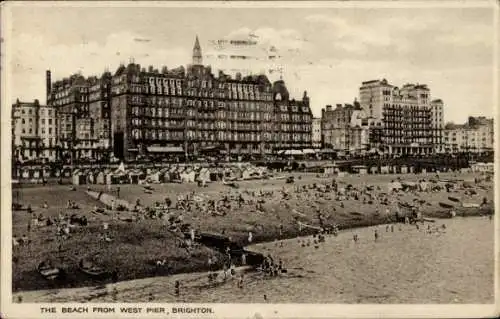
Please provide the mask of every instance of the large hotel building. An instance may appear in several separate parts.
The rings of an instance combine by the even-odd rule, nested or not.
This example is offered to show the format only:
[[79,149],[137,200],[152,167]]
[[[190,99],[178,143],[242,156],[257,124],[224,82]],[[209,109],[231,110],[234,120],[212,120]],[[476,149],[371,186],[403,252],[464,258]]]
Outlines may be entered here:
[[443,131],[444,127],[443,110],[443,102],[439,100],[431,100],[430,90],[426,85],[416,84],[406,84],[399,88],[390,84],[384,79],[363,82],[360,88],[360,104],[372,122],[370,129],[370,144],[390,154],[429,154],[443,151]]
[[177,152],[196,155],[206,150],[217,149],[222,153],[239,155],[271,153],[276,150],[310,148],[312,144],[312,114],[307,93],[303,95],[302,100],[293,100],[282,80],[271,83],[265,75],[230,76],[220,72],[216,77],[209,66],[204,66],[201,48],[196,37],[192,65],[169,70],[165,67],[160,71],[150,66],[147,70],[138,64],[120,65],[114,74],[106,71],[99,77],[84,78],[80,75],[73,75],[60,81],[52,82],[49,70],[47,72],[47,105],[58,109],[58,143],[66,157],[71,152],[78,158],[98,158],[111,153],[118,158],[133,159],[142,154]]

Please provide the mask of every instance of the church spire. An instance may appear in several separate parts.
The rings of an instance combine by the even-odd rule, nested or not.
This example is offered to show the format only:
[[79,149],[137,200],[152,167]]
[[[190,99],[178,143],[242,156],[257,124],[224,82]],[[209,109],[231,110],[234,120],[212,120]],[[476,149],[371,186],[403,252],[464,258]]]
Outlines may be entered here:
[[199,40],[197,35],[196,38],[193,50],[193,55],[192,59],[193,65],[202,65],[203,63],[201,47],[199,43]]

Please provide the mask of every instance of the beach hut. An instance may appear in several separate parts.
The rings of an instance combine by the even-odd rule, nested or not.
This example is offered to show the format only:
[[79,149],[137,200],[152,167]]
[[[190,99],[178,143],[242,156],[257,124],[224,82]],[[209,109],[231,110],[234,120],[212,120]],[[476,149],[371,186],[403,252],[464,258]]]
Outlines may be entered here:
[[68,167],[69,168],[64,168],[63,171],[63,176],[66,177],[70,177],[72,176],[72,172],[70,168]]
[[22,168],[21,173],[21,177],[24,179],[29,179],[30,177],[30,169],[28,168]]
[[44,167],[42,170],[42,175],[44,178],[48,178],[51,177],[51,171],[49,167]]
[[408,167],[406,166],[401,166],[400,170],[401,168],[401,174],[407,174],[408,172]]
[[146,179],[148,182],[153,183],[160,183],[162,178],[161,179],[162,174],[160,170],[156,170],[152,171],[149,171],[151,172],[147,174]]
[[352,167],[353,171],[358,174],[363,175],[367,174],[367,167],[363,165],[356,165]]
[[192,168],[188,168],[180,174],[180,178],[182,183],[191,183],[195,182],[196,173]]
[[72,184],[75,185],[81,185],[86,183],[86,178],[84,174],[81,170],[77,169],[73,172],[72,177]]
[[95,179],[96,184],[105,184],[106,180],[105,178],[105,174],[104,171],[100,171],[96,176],[96,181]]
[[323,171],[326,176],[330,176],[334,174],[335,174],[337,166],[334,164],[330,164],[328,163],[323,165]]
[[178,171],[178,167],[175,165],[171,167],[170,167],[168,171],[165,175],[165,182],[171,182],[175,180],[180,180],[180,175]]
[[383,174],[388,174],[389,172],[389,166],[381,166],[380,169],[380,173]]
[[109,172],[105,173],[105,182],[108,186],[109,185],[113,184],[113,174],[112,172]]
[[86,183],[89,184],[95,184],[95,176],[93,171],[89,170],[90,171],[87,171],[85,175],[86,175]]
[[132,169],[134,170],[131,170],[126,173],[128,181],[131,184],[139,184],[139,180],[144,179],[145,175],[146,176],[141,170],[137,169]]
[[203,183],[208,183],[211,181],[210,176],[210,170],[207,168],[202,168],[199,172],[197,179],[197,181],[199,181]]
[[37,179],[41,178],[41,168],[35,167],[37,168],[33,168],[33,178]]
[[169,169],[168,167],[160,169],[157,173],[158,183],[164,183],[169,181]]

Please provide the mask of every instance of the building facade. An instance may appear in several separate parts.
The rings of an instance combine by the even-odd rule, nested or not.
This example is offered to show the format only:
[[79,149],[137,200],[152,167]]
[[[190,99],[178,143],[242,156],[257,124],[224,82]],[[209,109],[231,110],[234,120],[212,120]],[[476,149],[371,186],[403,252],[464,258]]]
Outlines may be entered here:
[[[106,72],[101,78],[94,77],[86,78],[79,74],[75,74],[54,83],[50,82],[50,71],[47,71],[47,104],[57,109],[57,115],[59,119],[58,128],[57,144],[60,151],[58,156],[65,161],[72,159],[97,159],[101,158],[106,150],[100,146],[100,129],[104,124],[109,126],[109,104],[103,104],[101,97],[106,95],[106,87],[100,84],[110,77]],[[109,145],[109,137],[106,142],[102,142],[103,145]],[[107,107],[108,112],[102,109]]]
[[57,155],[57,151],[58,119],[56,115],[56,111],[53,107],[41,105],[38,100],[30,103],[17,101],[12,106],[12,154],[13,158],[20,161],[24,161],[37,159],[50,160],[55,160]]
[[321,118],[313,118],[311,123],[312,127],[312,135],[311,139],[313,148],[322,148],[323,140],[322,135],[321,122]]
[[440,99],[436,99],[431,101],[431,114],[432,136],[432,142],[434,146],[434,153],[443,153],[445,148],[443,137],[443,132],[445,124],[444,120],[443,101]]
[[167,152],[173,149],[181,149],[185,155],[196,155],[215,148],[227,154],[244,155],[272,153],[276,150],[294,148],[310,148],[312,144],[312,116],[306,91],[300,101],[290,98],[283,80],[271,83],[266,75],[253,75],[243,76],[239,73],[232,77],[220,71],[216,77],[209,66],[203,65],[203,54],[198,38],[196,38],[191,65],[170,70],[165,66],[160,71],[151,66],[146,69],[137,64],[120,65],[114,74],[106,71],[99,77],[85,78],[78,74],[53,83],[47,73],[47,94],[49,103],[58,110],[60,133],[58,140],[64,158],[72,157],[77,159],[98,158],[113,155],[119,158],[132,159],[150,152]]
[[439,127],[442,123],[442,101],[436,102],[431,106],[429,89],[426,85],[418,84],[406,84],[400,88],[392,85],[386,79],[363,82],[360,88],[360,104],[372,121],[370,136],[370,143],[372,147],[376,147],[387,153],[403,155],[410,154],[430,154],[443,147],[439,141]]
[[354,154],[368,150],[369,145],[368,141],[369,135],[368,127],[369,119],[365,112],[362,110],[359,102],[355,100],[353,104],[337,104],[335,109],[331,105],[327,105],[322,111],[321,125],[325,148],[332,148],[338,152]]
[[449,153],[459,153],[463,152],[478,153],[490,152],[494,150],[494,124],[493,119],[488,119],[484,117],[469,117],[467,123],[459,125],[451,123],[447,124],[443,132],[444,146],[445,151]]

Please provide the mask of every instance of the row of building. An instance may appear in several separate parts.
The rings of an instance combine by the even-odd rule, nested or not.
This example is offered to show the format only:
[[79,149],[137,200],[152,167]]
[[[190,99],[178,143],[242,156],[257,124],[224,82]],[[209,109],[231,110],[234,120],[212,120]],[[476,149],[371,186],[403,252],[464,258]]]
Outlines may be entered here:
[[353,104],[337,104],[335,108],[329,105],[322,109],[321,118],[313,119],[313,140],[315,144],[333,148],[337,151],[348,154],[361,154],[371,151],[387,154],[406,155],[421,155],[445,153],[474,152],[488,152],[493,150],[494,140],[493,119],[487,119],[483,117],[470,117],[468,123],[463,125],[445,124],[444,119],[444,107],[442,99],[431,99],[430,89],[426,85],[418,84],[406,84],[399,88],[390,84],[384,79],[363,82],[359,90],[359,101],[355,100]]
[[52,83],[51,73],[47,70],[47,105],[17,102],[13,107],[13,148],[15,156],[25,159],[67,157],[70,153],[77,158],[99,158],[111,152],[116,158],[132,159],[147,152],[169,152],[169,150],[182,148],[186,154],[198,154],[204,150],[218,148],[229,154],[267,154],[279,149],[306,148],[311,146],[311,129],[312,115],[309,98],[305,91],[301,100],[296,100],[291,97],[282,79],[271,83],[265,75],[231,77],[221,72],[216,76],[211,72],[211,68],[203,65],[200,45],[197,38],[193,51],[193,63],[186,68],[182,67],[170,71],[165,67],[160,71],[150,66],[147,70],[138,64],[120,65],[114,74],[107,71],[100,76],[86,78],[78,74]]
[[407,84],[399,88],[388,83],[385,79],[363,82],[359,91],[359,99],[350,104],[327,106],[321,111],[321,118],[313,118],[308,95],[305,91],[301,100],[296,100],[291,97],[283,80],[272,81],[265,75],[230,76],[221,71],[215,76],[210,67],[204,65],[200,44],[196,37],[191,65],[169,70],[166,66],[159,70],[151,66],[146,69],[137,64],[120,65],[114,73],[106,71],[99,77],[85,77],[79,74],[53,82],[49,70],[46,75],[47,104],[16,102],[12,109],[12,147],[14,158],[24,160],[37,158],[56,159],[101,159],[112,155],[117,158],[130,160],[142,155],[156,153],[164,154],[174,151],[195,155],[200,154],[207,150],[216,149],[229,155],[272,154],[280,150],[319,148],[329,148],[341,153],[360,154],[373,151],[391,154],[428,154],[446,152],[474,151],[479,152],[493,150],[493,120],[472,118],[465,126],[445,126],[443,116],[443,102],[438,99],[431,100],[429,87],[419,84]]

